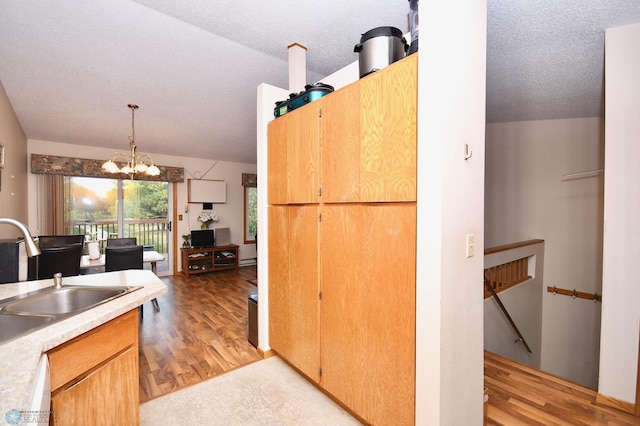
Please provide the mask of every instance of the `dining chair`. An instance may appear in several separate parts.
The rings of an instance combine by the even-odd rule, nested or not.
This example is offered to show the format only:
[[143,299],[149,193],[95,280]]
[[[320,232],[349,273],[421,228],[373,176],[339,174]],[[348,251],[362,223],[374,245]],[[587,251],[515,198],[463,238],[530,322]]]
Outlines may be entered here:
[[62,247],[77,244],[82,245],[85,239],[85,235],[42,235],[38,237],[38,244],[40,248],[47,248]]
[[111,246],[107,245],[105,252],[105,272],[117,271],[131,269],[143,269],[143,247],[138,245],[118,246]]
[[137,238],[135,237],[128,237],[126,238],[111,238],[107,239],[107,247],[114,247],[133,246],[137,245]]
[[[143,246],[138,245],[118,246],[110,246],[107,244],[105,251],[105,272],[117,271],[131,269],[143,269]],[[152,303],[156,311],[159,312],[160,310],[159,304],[156,298],[152,299]],[[141,316],[143,313],[142,304],[140,308]]]
[[38,279],[46,279],[53,278],[54,274],[60,272],[63,277],[80,275],[80,262],[83,248],[82,244],[73,244],[68,246],[58,247],[49,247],[41,248],[41,253],[37,258],[37,275]]

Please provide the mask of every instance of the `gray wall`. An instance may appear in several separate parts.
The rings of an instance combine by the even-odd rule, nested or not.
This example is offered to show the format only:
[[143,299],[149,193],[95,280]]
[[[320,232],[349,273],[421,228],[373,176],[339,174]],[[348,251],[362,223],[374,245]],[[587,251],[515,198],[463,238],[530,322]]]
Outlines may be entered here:
[[[0,168],[0,217],[9,217],[20,221],[26,224],[28,219],[27,176],[27,140],[3,86],[0,81],[0,143],[4,148],[4,167]],[[5,239],[17,237],[21,235],[14,227],[0,224],[0,239]]]

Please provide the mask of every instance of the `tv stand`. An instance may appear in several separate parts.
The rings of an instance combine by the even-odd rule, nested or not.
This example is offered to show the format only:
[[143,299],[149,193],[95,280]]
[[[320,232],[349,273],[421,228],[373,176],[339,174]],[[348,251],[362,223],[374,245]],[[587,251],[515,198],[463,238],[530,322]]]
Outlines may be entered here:
[[231,245],[218,246],[203,248],[181,248],[182,274],[187,278],[191,275],[215,271],[233,269],[237,270],[239,266],[238,257],[238,245],[230,244]]

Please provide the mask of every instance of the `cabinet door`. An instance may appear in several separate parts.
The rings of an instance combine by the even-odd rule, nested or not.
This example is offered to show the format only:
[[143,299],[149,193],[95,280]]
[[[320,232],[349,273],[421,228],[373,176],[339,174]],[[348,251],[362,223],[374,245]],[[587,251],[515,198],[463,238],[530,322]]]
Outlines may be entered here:
[[301,206],[269,206],[269,304],[270,344],[272,348],[310,378],[317,382],[319,378],[319,307],[318,296],[319,292],[318,273],[318,205],[303,205]]
[[305,203],[318,203],[319,176],[319,103],[314,103],[300,108],[272,121],[268,127],[268,204]]
[[51,425],[100,425],[109,426],[119,424],[139,424],[139,387],[138,380],[122,380],[122,377],[138,377],[138,354],[137,347],[132,347],[117,356],[71,386],[52,396],[51,404],[53,413]]
[[321,355],[322,373],[320,385],[336,398],[371,424],[412,424],[414,418],[415,382],[415,248],[416,213],[415,203],[382,203],[362,205],[330,204],[322,206],[321,237]]
[[360,202],[387,201],[416,201],[417,121],[417,55],[412,55],[395,63],[380,71],[360,80],[360,122],[361,140],[360,169]]
[[288,203],[318,203],[319,177],[319,103],[313,103],[287,114],[289,121],[287,125],[288,147],[287,159],[288,177]]
[[321,173],[322,201],[326,203],[343,202],[359,202],[360,195],[360,84],[356,82],[322,98],[321,137]]
[[286,204],[288,198],[287,194],[288,190],[287,185],[287,130],[288,118],[286,115],[270,122],[268,126],[268,139],[267,154],[268,180],[267,184],[268,188],[268,204]]

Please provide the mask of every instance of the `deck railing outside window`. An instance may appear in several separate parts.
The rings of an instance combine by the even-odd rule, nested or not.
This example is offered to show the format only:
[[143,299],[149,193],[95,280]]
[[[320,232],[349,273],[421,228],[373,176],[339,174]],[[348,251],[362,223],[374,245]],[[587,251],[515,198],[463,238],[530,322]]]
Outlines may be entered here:
[[[166,219],[147,219],[141,220],[125,219],[122,237],[136,237],[138,245],[153,246],[154,250],[160,253],[168,253],[169,231],[169,221]],[[97,235],[98,240],[104,241],[108,238],[116,238],[118,231],[117,221],[113,220],[83,220],[71,222],[71,234]]]

